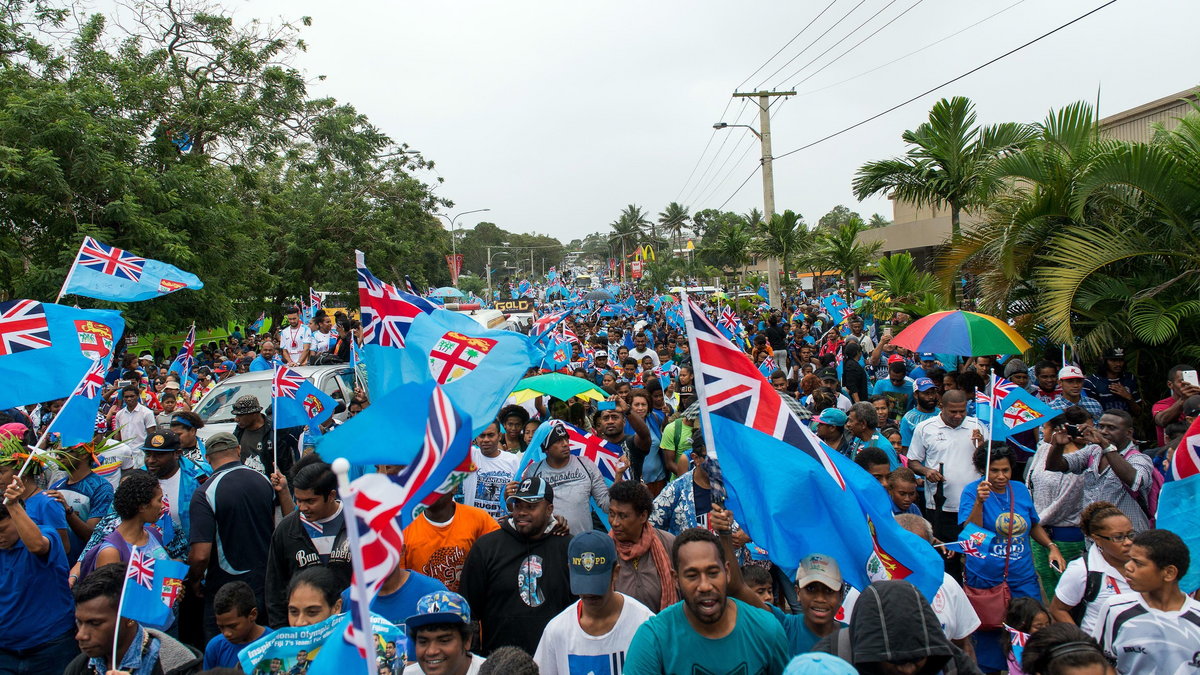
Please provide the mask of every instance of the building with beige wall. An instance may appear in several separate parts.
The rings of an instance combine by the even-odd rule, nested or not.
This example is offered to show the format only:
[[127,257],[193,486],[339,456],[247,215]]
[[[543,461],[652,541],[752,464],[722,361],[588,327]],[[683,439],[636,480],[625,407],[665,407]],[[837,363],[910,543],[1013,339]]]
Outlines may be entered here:
[[[881,252],[886,253],[909,251],[921,266],[928,266],[936,249],[949,238],[951,231],[949,210],[918,208],[910,203],[892,200],[894,222],[890,226],[863,232],[858,239],[863,242],[883,241]],[[1189,90],[1171,95],[1101,119],[1099,123],[1102,135],[1114,139],[1133,142],[1149,142],[1154,134],[1153,125],[1160,124],[1169,129],[1176,125],[1179,118],[1194,110],[1192,103],[1200,100],[1197,90]],[[978,221],[978,217],[965,212],[961,216],[961,224],[965,226]]]

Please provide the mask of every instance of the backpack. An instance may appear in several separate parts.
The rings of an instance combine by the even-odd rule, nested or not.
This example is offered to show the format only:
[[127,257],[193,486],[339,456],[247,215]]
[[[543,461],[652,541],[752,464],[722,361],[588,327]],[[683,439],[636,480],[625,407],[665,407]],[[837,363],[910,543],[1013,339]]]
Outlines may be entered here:
[[[834,654],[848,663],[853,664],[853,651],[850,639],[849,629],[845,627],[838,627],[833,635],[833,641]],[[946,661],[941,671],[941,675],[958,675],[959,671],[954,653],[959,648],[951,643],[952,656]]]
[[[1122,486],[1125,490],[1139,505],[1149,520],[1151,528],[1155,527],[1156,515],[1158,507],[1158,502],[1162,487],[1165,481],[1163,474],[1156,468],[1152,467],[1150,485],[1139,492],[1134,492],[1122,482]],[[1141,453],[1135,448],[1131,447],[1127,450],[1122,452],[1122,457],[1128,459],[1132,453]],[[1099,455],[1089,460],[1088,465],[1091,469]]]
[[1086,611],[1087,605],[1095,601],[1103,584],[1104,578],[1104,572],[1089,570],[1087,561],[1088,553],[1085,551],[1082,557],[1082,561],[1086,572],[1085,591],[1081,601],[1068,612],[1077,625],[1081,624],[1082,619]]

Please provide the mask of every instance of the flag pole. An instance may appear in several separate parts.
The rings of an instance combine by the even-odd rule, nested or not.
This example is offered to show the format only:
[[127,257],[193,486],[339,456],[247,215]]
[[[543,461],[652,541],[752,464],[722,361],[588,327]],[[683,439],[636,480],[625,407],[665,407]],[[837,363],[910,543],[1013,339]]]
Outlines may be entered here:
[[[351,554],[352,576],[350,591],[351,597],[358,594],[358,602],[353,604],[358,613],[358,623],[364,627],[364,631],[356,631],[356,638],[361,642],[371,642],[365,638],[373,635],[370,613],[370,600],[365,583],[365,572],[358,528],[358,516],[353,497],[353,489],[349,480],[350,462],[343,457],[337,457],[332,463],[331,467],[337,478],[339,496],[342,500],[344,511],[344,525]],[[378,675],[378,665],[372,649],[360,643],[359,647],[367,647],[368,655],[366,661],[368,675]],[[352,626],[355,618],[351,617]]]
[[994,372],[990,373],[989,396],[988,404],[990,408],[989,413],[987,429],[987,434],[985,442],[986,451],[985,468],[983,480],[990,482],[991,441],[993,433],[993,429],[994,419],[997,412],[997,408],[995,398],[995,383],[996,377]]
[[78,262],[79,256],[82,251],[83,245],[82,241],[74,258],[62,285],[54,301],[54,304],[58,304],[63,296],[66,294],[66,290],[72,278]]
[[282,474],[278,467],[277,434],[278,423],[277,394],[277,381],[280,366],[277,363],[273,365],[273,376],[271,394],[272,428],[272,473],[278,472]]
[[121,618],[124,602],[126,595],[127,581],[129,574],[129,566],[134,554],[139,548],[135,545],[131,547],[129,561],[126,562],[126,566],[122,581],[121,592],[119,598],[113,638],[112,654],[109,671],[118,671],[118,648],[120,636]]

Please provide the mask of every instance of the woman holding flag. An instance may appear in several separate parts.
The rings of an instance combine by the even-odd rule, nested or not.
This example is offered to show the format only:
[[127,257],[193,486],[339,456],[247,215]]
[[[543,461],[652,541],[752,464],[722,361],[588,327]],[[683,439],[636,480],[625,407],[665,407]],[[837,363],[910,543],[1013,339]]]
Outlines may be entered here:
[[1000,628],[1008,602],[995,602],[996,598],[980,599],[986,591],[1006,585],[1012,598],[1028,597],[1041,600],[1041,593],[1033,563],[1031,539],[1048,548],[1051,564],[1062,570],[1066,566],[1061,554],[1041,525],[1030,494],[1024,484],[1012,480],[1013,452],[1006,445],[998,444],[989,451],[987,444],[977,448],[973,458],[976,470],[985,477],[970,483],[964,488],[960,501],[959,517],[960,525],[968,522],[995,535],[992,546],[965,557],[964,580],[968,595],[981,619],[982,627],[976,637],[976,654],[982,670],[989,672],[1004,670],[1005,664]]

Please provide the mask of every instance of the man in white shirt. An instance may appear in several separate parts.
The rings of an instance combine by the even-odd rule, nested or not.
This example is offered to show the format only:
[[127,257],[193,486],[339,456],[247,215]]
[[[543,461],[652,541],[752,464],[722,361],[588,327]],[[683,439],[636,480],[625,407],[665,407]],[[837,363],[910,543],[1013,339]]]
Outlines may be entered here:
[[140,402],[140,393],[138,387],[134,385],[129,385],[122,389],[121,395],[124,406],[117,411],[114,416],[114,426],[121,441],[127,442],[133,447],[142,447],[148,434],[156,425],[155,414]]
[[[958,524],[959,500],[966,485],[980,477],[974,466],[973,458],[977,442],[983,440],[982,431],[977,418],[966,416],[966,395],[963,391],[953,390],[945,393],[941,400],[941,413],[916,425],[908,453],[908,467],[926,480],[925,491],[926,506],[932,521],[934,537],[943,542],[956,542],[961,528]],[[956,578],[961,578],[961,558],[956,556],[947,561],[947,571]]]
[[571,592],[581,598],[556,616],[547,624],[534,656],[541,675],[570,675],[576,673],[601,673],[622,675],[627,650],[639,626],[655,614],[637,600],[614,590],[618,560],[614,540],[602,532],[590,530],[574,536],[568,550]]
[[280,344],[285,357],[285,365],[293,367],[307,364],[313,341],[313,336],[309,328],[301,323],[298,309],[292,307],[287,314],[288,325],[280,330]]
[[313,321],[313,326],[311,330],[312,338],[312,343],[311,354],[327,353],[332,351],[337,340],[337,336],[332,331],[333,322],[331,317],[323,310],[318,310],[315,315]]
[[1122,675],[1129,673],[1195,673],[1200,671],[1200,602],[1186,595],[1179,587],[1179,582],[1187,573],[1190,562],[1189,549],[1179,536],[1170,531],[1156,529],[1143,532],[1136,536],[1123,572],[1132,592],[1110,596],[1100,611],[1093,633],[1106,655]]
[[520,458],[518,454],[501,451],[499,444],[500,434],[498,422],[493,421],[480,433],[471,449],[471,454],[476,470],[468,475],[463,482],[463,503],[486,511],[495,518],[499,519],[507,513],[502,504],[505,486],[512,481],[519,466]]
[[655,351],[648,347],[648,339],[645,333],[640,331],[633,336],[634,348],[629,350],[629,357],[636,360],[639,368],[641,367],[642,359],[647,356],[651,357],[654,366],[656,367],[661,364],[660,358]]

